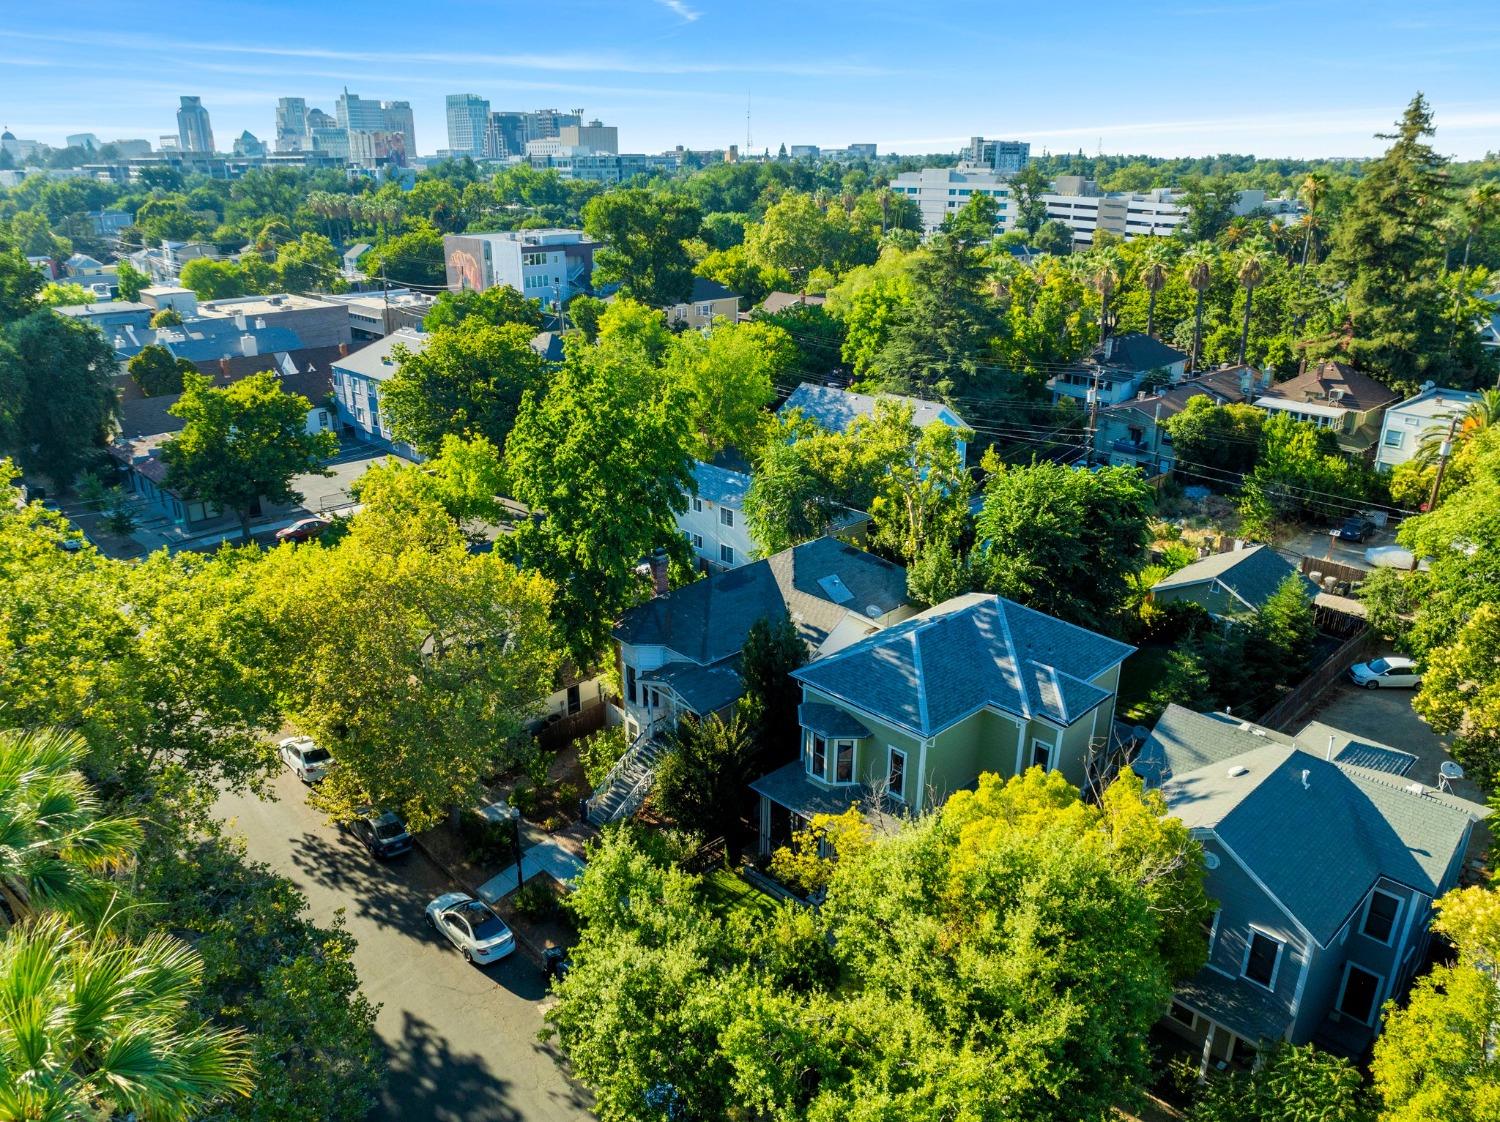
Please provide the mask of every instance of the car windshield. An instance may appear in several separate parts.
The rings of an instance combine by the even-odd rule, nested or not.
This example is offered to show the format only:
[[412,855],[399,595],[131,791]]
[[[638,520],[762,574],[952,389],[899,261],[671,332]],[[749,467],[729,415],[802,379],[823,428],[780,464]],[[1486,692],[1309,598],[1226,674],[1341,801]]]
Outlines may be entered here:
[[327,762],[330,758],[330,754],[328,750],[320,747],[311,747],[303,750],[302,754],[304,762],[308,764],[317,764]]
[[1391,667],[1385,658],[1379,658],[1369,663],[1369,669],[1378,674],[1383,674]]
[[383,820],[376,823],[375,828],[376,835],[383,840],[388,840],[401,836],[406,833],[405,828],[399,820]]
[[502,936],[508,932],[506,925],[483,905],[477,902],[471,902],[464,906],[461,912],[469,922],[476,940],[485,941]]

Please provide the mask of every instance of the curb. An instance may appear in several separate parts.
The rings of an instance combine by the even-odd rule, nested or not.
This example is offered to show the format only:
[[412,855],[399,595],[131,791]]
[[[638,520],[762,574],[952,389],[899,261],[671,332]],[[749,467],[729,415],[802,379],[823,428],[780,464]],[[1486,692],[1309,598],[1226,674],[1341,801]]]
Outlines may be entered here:
[[[450,880],[478,899],[478,885],[473,884],[453,871],[446,862],[442,861],[428,848],[419,835],[413,835],[414,848],[419,851]],[[518,944],[539,968],[544,965],[543,948],[539,947],[518,928],[512,925],[512,931]]]

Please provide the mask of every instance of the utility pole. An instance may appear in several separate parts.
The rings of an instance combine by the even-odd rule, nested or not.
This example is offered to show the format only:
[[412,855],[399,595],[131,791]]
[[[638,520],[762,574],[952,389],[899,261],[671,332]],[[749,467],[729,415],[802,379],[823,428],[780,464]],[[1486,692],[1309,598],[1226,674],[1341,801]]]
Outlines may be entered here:
[[[1436,474],[1427,508],[1429,514],[1438,507],[1441,486],[1452,451],[1453,443],[1460,417],[1456,414],[1450,418],[1449,430],[1440,445]],[[1416,549],[1413,547],[1410,571],[1416,571],[1419,561]]]
[[1440,489],[1452,451],[1453,442],[1460,417],[1456,413],[1450,420],[1450,426],[1448,432],[1440,446],[1437,468],[1430,499],[1428,505],[1428,512],[1435,510],[1438,504]]
[[1099,407],[1100,381],[1100,370],[1096,369],[1094,373],[1093,384],[1088,392],[1089,414],[1089,421],[1087,431],[1087,441],[1085,449],[1085,465],[1092,464]]
[[383,305],[382,322],[384,335],[388,336],[391,332],[390,308],[389,304],[388,283],[386,275],[386,265],[383,258],[381,274]]

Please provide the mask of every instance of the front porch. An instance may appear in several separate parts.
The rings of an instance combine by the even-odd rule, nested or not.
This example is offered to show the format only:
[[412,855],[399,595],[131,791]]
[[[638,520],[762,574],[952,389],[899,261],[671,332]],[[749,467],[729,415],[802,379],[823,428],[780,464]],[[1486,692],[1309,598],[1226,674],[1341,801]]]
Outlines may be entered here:
[[793,835],[806,829],[815,815],[840,815],[855,806],[860,807],[864,818],[878,829],[893,831],[908,814],[905,806],[862,784],[831,786],[815,782],[807,775],[803,761],[799,758],[752,782],[749,787],[760,796],[756,850],[762,857],[791,842]]

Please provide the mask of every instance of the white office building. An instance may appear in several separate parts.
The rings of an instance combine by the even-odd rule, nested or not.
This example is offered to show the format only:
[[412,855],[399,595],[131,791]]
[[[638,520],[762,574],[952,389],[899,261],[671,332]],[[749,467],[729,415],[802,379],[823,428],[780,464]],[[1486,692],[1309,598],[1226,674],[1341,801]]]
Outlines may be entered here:
[[483,291],[498,285],[507,285],[548,306],[566,303],[575,293],[590,290],[595,242],[580,230],[553,228],[444,236],[444,254],[448,287],[453,291]]
[[[1165,188],[1139,193],[1099,191],[1092,180],[1065,175],[1054,182],[1052,191],[1044,196],[1048,219],[1061,222],[1072,231],[1075,245],[1091,245],[1096,230],[1103,229],[1128,240],[1145,236],[1170,236],[1188,215],[1180,193]],[[925,234],[940,230],[946,218],[962,209],[974,195],[988,195],[996,199],[996,236],[1015,228],[1016,215],[1007,173],[961,165],[955,168],[930,168],[900,174],[891,185],[891,190],[917,203]],[[1241,191],[1233,211],[1243,216],[1265,204],[1265,192],[1258,190]]]
[[986,169],[1006,175],[1014,174],[1024,169],[1030,161],[1030,142],[1011,140],[988,140],[982,136],[974,136],[962,154],[962,165],[979,169]]
[[1481,395],[1474,391],[1436,387],[1429,382],[1418,395],[1389,407],[1383,416],[1381,435],[1375,450],[1375,467],[1386,472],[1414,458],[1424,442],[1436,443],[1447,433],[1454,418],[1462,416],[1471,405],[1481,400]]

